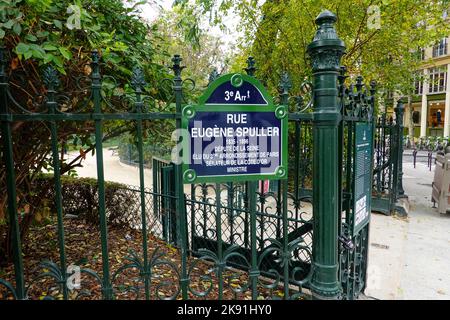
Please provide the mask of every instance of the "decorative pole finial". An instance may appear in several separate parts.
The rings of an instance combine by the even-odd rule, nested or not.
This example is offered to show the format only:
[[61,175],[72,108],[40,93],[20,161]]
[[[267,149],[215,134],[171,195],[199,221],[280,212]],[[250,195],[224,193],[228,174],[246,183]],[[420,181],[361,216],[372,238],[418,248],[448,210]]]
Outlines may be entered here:
[[370,92],[372,97],[374,96],[376,92],[377,82],[374,80],[373,79],[370,83]]
[[46,104],[48,108],[48,112],[50,113],[54,113],[56,109],[57,105],[55,98],[56,90],[60,83],[58,76],[58,74],[54,67],[50,65],[44,70],[43,77],[43,81],[44,83],[47,87],[47,100]]
[[60,82],[58,76],[58,74],[54,67],[50,65],[44,70],[43,77],[43,81],[46,86],[49,93],[54,93],[57,87],[59,86]]
[[315,34],[313,41],[308,45],[307,50],[312,59],[312,63],[313,71],[326,71],[328,70],[339,71],[340,67],[340,60],[345,51],[345,44],[337,35],[334,25],[337,20],[336,16],[332,12],[325,10],[319,14],[315,21],[318,26],[318,28]]
[[217,79],[220,75],[217,70],[217,68],[214,68],[211,72],[209,76],[208,83],[208,85]]
[[249,56],[247,60],[247,67],[244,69],[248,75],[253,77],[254,76],[257,69],[255,66],[256,62],[254,58],[251,56]]
[[131,84],[133,88],[137,94],[141,94],[143,91],[143,89],[147,83],[146,84],[145,77],[144,73],[141,67],[134,67],[133,70],[131,80]]
[[100,58],[99,53],[97,49],[93,49],[91,55],[91,66],[92,70],[91,77],[93,81],[93,85],[99,85],[101,77],[100,72],[99,64]]
[[292,84],[288,73],[286,71],[282,73],[281,79],[278,88],[280,94],[281,102],[283,105],[287,105],[288,101],[289,94],[289,90],[292,88]]
[[356,82],[356,88],[358,92],[361,92],[363,85],[363,78],[360,74],[358,77],[357,75]]
[[173,71],[175,76],[177,77],[181,77],[181,73],[185,66],[181,66],[182,59],[180,55],[176,54],[175,54],[172,59],[173,64],[171,68]]

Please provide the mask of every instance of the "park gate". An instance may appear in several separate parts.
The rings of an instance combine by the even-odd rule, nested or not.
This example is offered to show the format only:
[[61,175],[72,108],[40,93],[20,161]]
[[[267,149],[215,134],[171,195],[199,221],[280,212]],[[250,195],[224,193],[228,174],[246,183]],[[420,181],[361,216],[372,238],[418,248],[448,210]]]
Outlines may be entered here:
[[[277,103],[287,110],[289,129],[287,179],[272,181],[247,181],[183,185],[182,165],[153,158],[153,189],[146,188],[144,173],[143,123],[157,121],[174,121],[177,129],[181,127],[183,105],[188,105],[186,86],[192,87],[194,81],[181,78],[181,57],[172,58],[174,77],[169,81],[173,90],[173,101],[157,112],[147,109],[143,73],[138,68],[133,72],[132,83],[135,95],[124,104],[116,105],[103,96],[99,53],[92,54],[90,85],[82,90],[86,94],[84,107],[75,111],[67,107],[67,99],[61,99],[56,90],[59,84],[57,73],[49,67],[45,73],[46,96],[40,110],[31,112],[21,105],[10,89],[5,48],[0,50],[0,104],[2,151],[6,179],[0,185],[8,190],[8,236],[10,240],[14,272],[0,281],[0,299],[50,298],[73,299],[90,297],[106,299],[199,299],[298,299],[312,297],[318,299],[356,299],[366,286],[368,239],[371,204],[374,123],[373,119],[375,83],[367,87],[359,76],[354,84],[346,85],[345,69],[339,63],[345,49],[334,28],[336,18],[330,11],[324,11],[317,18],[318,31],[308,49],[312,62],[313,82],[301,85],[302,96],[289,96],[292,85],[286,73],[281,78]],[[14,159],[14,148],[18,146],[21,138],[13,135],[13,125],[18,122],[45,123],[50,131],[54,205],[56,215],[57,255],[54,249],[37,269],[30,270],[29,260],[23,257],[18,213],[25,200],[18,195],[15,175],[19,159]],[[58,135],[58,127],[63,121],[93,122],[95,129],[95,146],[97,165],[97,194],[101,256],[98,270],[72,260],[66,249],[71,233],[66,230],[65,195],[62,191],[61,139]],[[128,216],[121,219],[111,217],[104,178],[103,155],[104,123],[118,120],[134,123],[137,137],[139,187],[129,186],[125,189],[135,195],[135,201],[127,206]],[[140,243],[124,256],[118,256],[110,239],[111,226],[118,220],[127,222]],[[249,57],[246,73],[261,89],[264,96],[269,95],[255,77],[255,61]],[[81,287],[70,286],[77,272]],[[213,75],[211,85],[220,80]],[[112,263],[113,258],[122,263],[117,266]]]
[[398,200],[406,197],[402,182],[403,174],[403,125],[404,103],[401,98],[394,109],[395,113],[395,121],[392,117],[388,118],[385,112],[381,114],[376,121],[374,148],[374,160],[375,162],[373,174],[374,178],[373,183],[373,201],[372,210],[378,212],[388,215],[395,213],[402,215],[406,215],[406,211],[402,206],[398,204]]

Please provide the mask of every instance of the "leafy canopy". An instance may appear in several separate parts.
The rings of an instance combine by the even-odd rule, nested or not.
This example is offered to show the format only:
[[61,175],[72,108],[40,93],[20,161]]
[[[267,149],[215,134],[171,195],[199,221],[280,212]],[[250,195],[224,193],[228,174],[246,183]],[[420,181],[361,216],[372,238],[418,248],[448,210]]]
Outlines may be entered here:
[[304,77],[310,75],[310,68],[306,48],[312,39],[316,28],[314,20],[322,10],[327,9],[335,13],[338,19],[336,27],[339,35],[345,42],[347,50],[342,63],[348,68],[350,75],[362,74],[367,80],[375,78],[386,90],[398,90],[405,94],[411,93],[414,75],[412,71],[417,69],[422,62],[416,50],[430,45],[450,34],[449,29],[450,24],[443,14],[448,8],[448,1],[398,0],[276,0],[268,1],[244,0],[196,0],[194,6],[188,1],[179,0],[180,5],[211,15],[213,24],[223,24],[223,18],[230,14],[239,14],[241,22],[236,28],[242,35],[239,44],[240,54],[236,59],[240,65],[235,69],[241,69],[246,56],[253,55],[258,63],[258,77],[265,81],[270,88],[275,89],[283,70],[288,71],[297,87]]

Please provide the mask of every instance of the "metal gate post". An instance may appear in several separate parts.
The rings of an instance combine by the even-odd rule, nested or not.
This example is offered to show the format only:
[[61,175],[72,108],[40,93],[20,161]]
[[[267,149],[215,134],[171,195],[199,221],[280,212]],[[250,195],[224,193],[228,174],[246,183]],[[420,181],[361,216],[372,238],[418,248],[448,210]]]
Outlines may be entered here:
[[[181,296],[184,301],[188,298],[188,292],[189,280],[187,272],[187,227],[186,207],[184,195],[184,189],[181,165],[181,163],[175,165],[175,188],[176,206],[177,226],[179,238],[179,243],[181,254],[181,269],[180,276]],[[172,69],[174,73],[173,85],[173,89],[175,97],[176,111],[176,127],[179,131],[181,127],[182,95],[182,87],[183,81],[181,77],[181,72],[185,67],[181,65],[182,58],[178,55],[174,55],[172,59],[173,64]],[[177,143],[181,140],[178,132],[177,139]]]
[[318,29],[312,42],[307,49],[312,61],[314,90],[313,137],[313,255],[313,272],[311,282],[312,295],[314,299],[335,299],[339,298],[341,291],[338,275],[338,245],[339,193],[338,176],[341,170],[338,166],[338,127],[342,117],[339,110],[337,81],[340,67],[340,61],[345,50],[345,46],[342,40],[338,38],[334,25],[337,20],[336,16],[329,11],[325,10],[317,17],[316,22]]
[[397,106],[394,110],[396,114],[396,123],[398,135],[398,154],[397,152],[398,160],[397,158],[398,164],[397,190],[399,196],[404,196],[405,192],[404,191],[402,181],[403,173],[402,169],[403,153],[403,134],[404,126],[403,122],[404,106],[402,99],[400,99],[397,104]]
[[9,84],[6,69],[7,62],[6,53],[6,48],[0,42],[0,110],[1,130],[0,141],[3,145],[3,156],[1,161],[4,161],[6,172],[7,205],[12,251],[14,263],[16,292],[14,294],[17,299],[25,299],[25,289],[24,272],[20,231],[17,212],[18,212],[16,196],[16,184],[15,167],[13,147],[11,121],[8,105],[8,88]]

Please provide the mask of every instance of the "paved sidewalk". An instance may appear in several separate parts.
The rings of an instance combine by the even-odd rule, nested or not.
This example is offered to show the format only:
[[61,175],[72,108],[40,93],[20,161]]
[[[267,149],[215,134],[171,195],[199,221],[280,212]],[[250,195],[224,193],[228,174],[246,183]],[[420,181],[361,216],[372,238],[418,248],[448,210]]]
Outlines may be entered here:
[[369,254],[368,285],[366,295],[381,299],[450,299],[450,214],[440,215],[437,210],[432,208],[431,197],[431,185],[434,175],[434,163],[431,173],[425,163],[417,163],[415,170],[412,163],[404,163],[404,188],[409,197],[410,203],[410,210],[408,218],[390,217],[378,214],[372,214]]

